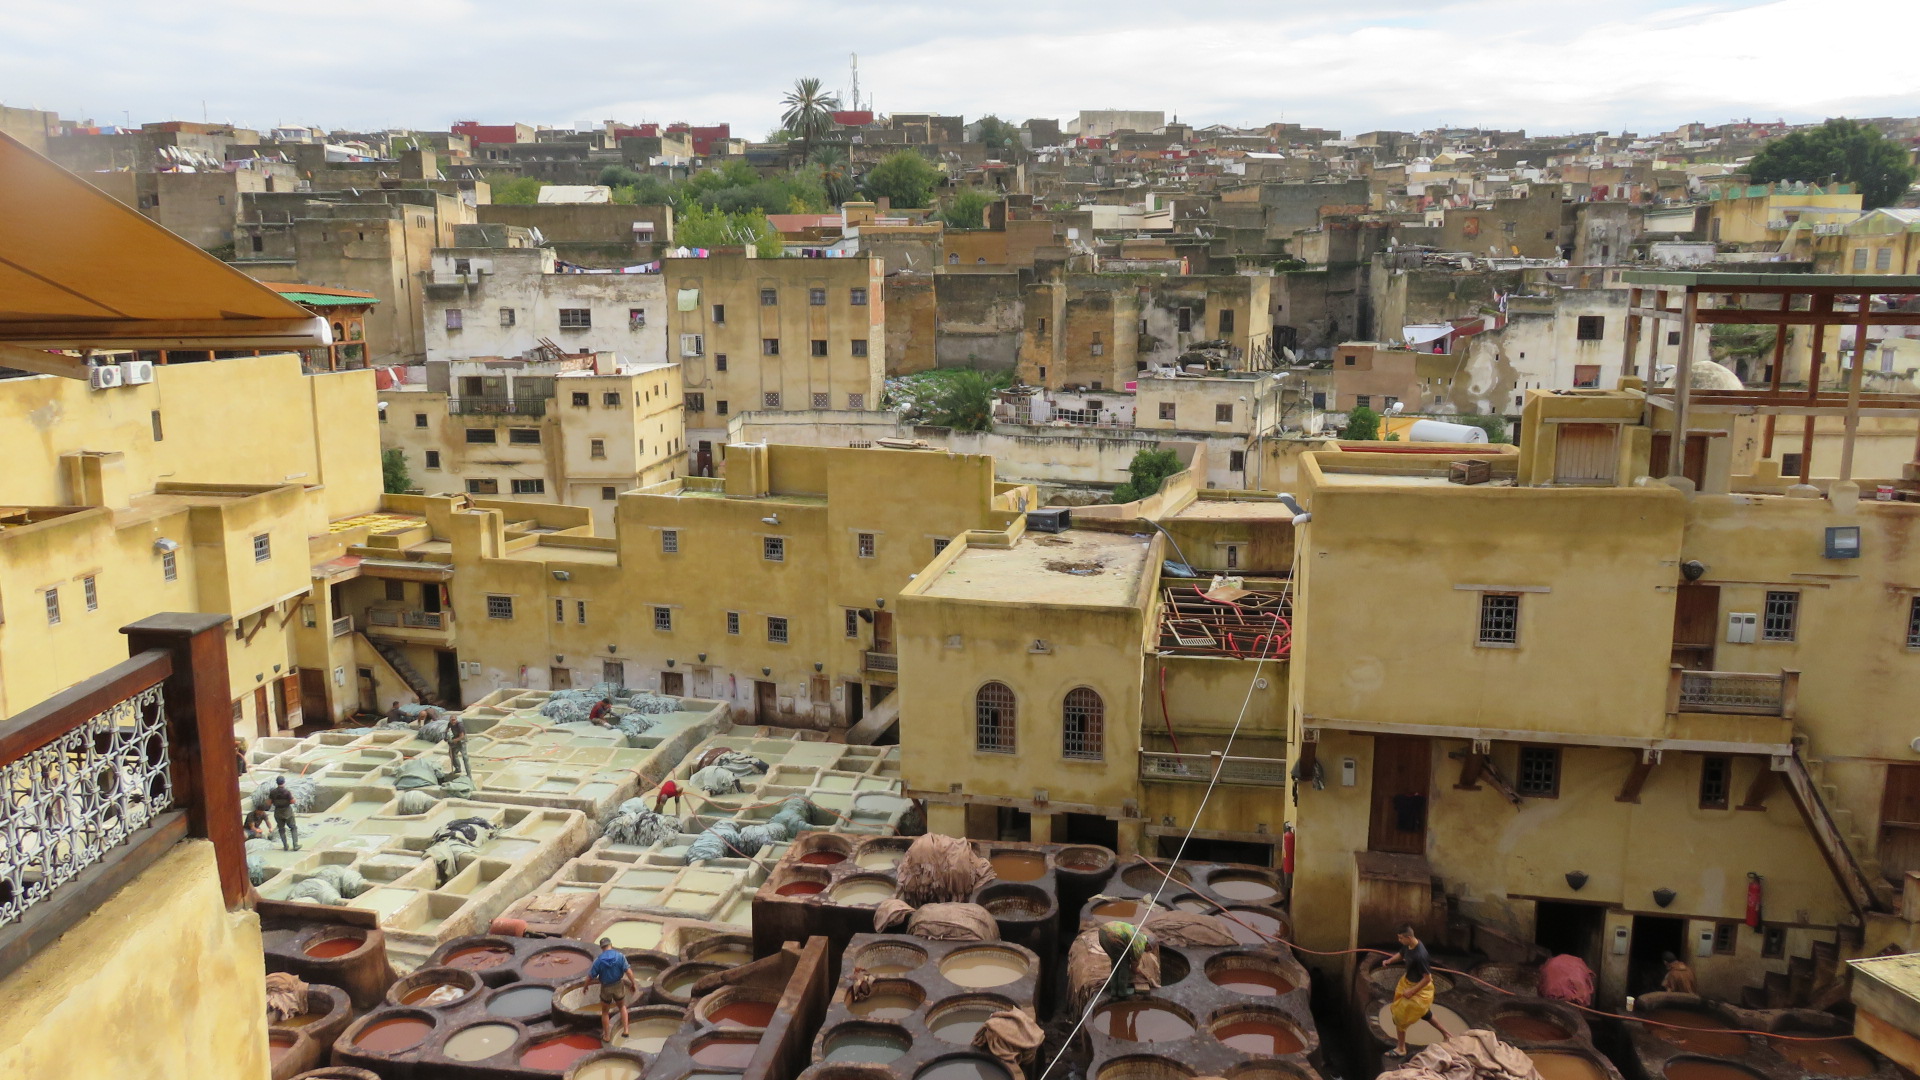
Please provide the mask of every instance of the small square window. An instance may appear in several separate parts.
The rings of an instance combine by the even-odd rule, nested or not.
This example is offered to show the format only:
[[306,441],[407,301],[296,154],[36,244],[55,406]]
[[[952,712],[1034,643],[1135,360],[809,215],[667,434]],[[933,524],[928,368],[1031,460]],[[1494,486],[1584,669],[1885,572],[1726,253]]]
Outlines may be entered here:
[[678,529],[663,529],[660,533],[662,554],[674,554],[679,552]]
[[728,369],[728,358],[726,354],[716,354],[715,359],[715,367],[717,372],[726,372]]
[[1482,593],[1481,598],[1478,641],[1479,645],[1509,646],[1517,644],[1517,622],[1520,597],[1516,594]]
[[603,407],[620,407],[622,399],[620,392],[607,392],[603,394]]
[[1515,788],[1519,794],[1526,797],[1545,798],[1557,798],[1561,759],[1561,752],[1558,747],[1546,746],[1524,746],[1520,747]]
[[515,326],[517,320],[516,309],[509,307],[503,307],[498,310],[499,320],[499,325],[503,328],[510,328]]
[[539,445],[542,441],[540,428],[511,428],[509,432],[509,443],[520,445]]
[[860,621],[858,609],[849,608],[844,610],[844,634],[846,638],[857,639],[860,635]]
[[945,550],[950,543],[950,538],[943,538],[937,537],[932,539],[932,551],[933,555],[937,556]]
[[440,451],[434,450],[424,451],[425,468],[428,470],[439,470],[441,467],[441,456]]
[[847,396],[847,408],[850,410],[864,410],[864,394],[860,393],[849,393]]
[[776,356],[780,355],[780,341],[776,338],[762,338],[762,347],[763,355],[772,356]]
[[810,352],[812,357],[826,357],[828,354],[828,341],[824,339],[811,339],[810,344]]
[[453,261],[454,269],[454,273],[461,275],[466,275],[471,273],[471,260],[468,258],[455,258]]
[[268,561],[271,557],[271,539],[269,534],[264,533],[253,535],[253,557],[256,562]]
[[810,306],[825,306],[826,302],[826,290],[823,288],[811,288],[809,291],[809,302]]
[[498,595],[487,595],[486,600],[487,616],[491,619],[510,619],[514,618],[513,601],[512,596]]
[[511,483],[512,493],[518,495],[544,494],[544,479],[513,479]]
[[1215,409],[1215,421],[1218,423],[1231,423],[1233,420],[1234,406],[1231,404],[1216,404]]
[[1679,346],[1681,338],[1681,331],[1669,331],[1667,334],[1667,344],[1670,346]]
[[629,331],[637,331],[645,328],[647,324],[646,312],[644,308],[629,308]]
[[763,407],[769,409],[777,409],[781,407],[781,395],[777,392],[765,392],[763,395]]
[[1764,926],[1762,930],[1762,957],[1768,959],[1777,959],[1784,958],[1786,954],[1786,928],[1778,926]]
[[605,439],[589,439],[589,455],[591,459],[603,459],[606,457],[605,446]]
[[1766,595],[1762,634],[1763,641],[1792,642],[1796,639],[1797,621],[1798,593],[1793,591],[1768,591]]
[[413,419],[413,427],[423,429],[429,426],[428,419],[428,415],[424,413],[415,413]]
[[574,407],[590,407],[590,393],[586,392],[573,392],[571,395],[571,402]]
[[1605,323],[1605,316],[1583,315],[1577,317],[1576,334],[1576,340],[1583,341],[1598,341],[1604,339]]
[[497,440],[497,434],[495,430],[486,428],[470,428],[465,430],[465,441],[469,444],[495,444]]
[[564,330],[571,329],[579,330],[592,328],[591,309],[572,308],[559,310],[559,327]]
[[768,616],[767,621],[767,642],[772,643],[788,644],[788,620],[784,617]]
[[856,338],[851,340],[850,345],[850,355],[857,358],[869,356],[869,341],[864,338]]
[[176,553],[172,551],[162,552],[161,558],[163,571],[163,580],[171,582],[178,579]]
[[1909,616],[1906,631],[1906,647],[1910,649],[1920,649],[1920,594],[1910,598]]
[[813,393],[811,397],[812,408],[819,410],[827,410],[831,408],[830,393]]
[[1731,775],[1731,759],[1723,756],[1702,756],[1701,761],[1701,771],[1699,791],[1699,808],[1704,809],[1727,809],[1730,799]]
[[1241,472],[1245,472],[1245,451],[1234,450],[1229,452],[1229,467],[1230,471]]
[[670,607],[656,606],[653,609],[653,626],[656,631],[672,631],[672,611]]
[[1158,405],[1158,419],[1165,421],[1172,421],[1176,420],[1176,403],[1172,402],[1160,402]]
[[1723,922],[1715,925],[1713,941],[1713,954],[1718,955],[1735,955],[1737,947],[1737,934],[1739,923]]
[[868,289],[860,287],[850,288],[849,297],[850,304],[854,306],[866,306],[868,303]]
[[874,533],[857,533],[856,549],[857,557],[864,558],[873,558],[876,554],[876,537]]
[[705,411],[705,403],[704,392],[689,392],[684,394],[683,402],[686,412],[699,413]]
[[761,306],[777,306],[778,300],[778,294],[776,289],[770,288],[762,288],[759,293]]
[[461,330],[463,326],[463,317],[462,310],[457,308],[447,308],[445,312],[445,330]]
[[784,561],[784,538],[768,536],[763,538],[763,559],[767,561],[780,562]]
[[717,325],[724,325],[726,318],[726,310],[724,304],[713,304],[711,310],[711,321]]
[[48,588],[45,593],[45,606],[47,621],[50,625],[58,625],[61,621],[61,613],[58,588]]
[[609,485],[601,487],[601,498],[605,501],[616,501],[618,492],[616,486]]
[[726,614],[726,633],[730,635],[739,635],[741,631],[740,628],[740,613],[735,611],[728,611]]
[[475,478],[466,480],[465,485],[468,494],[489,495],[498,494],[499,488],[497,479],[489,478]]
[[725,399],[717,399],[716,404],[716,415],[723,416],[729,415],[729,402]]

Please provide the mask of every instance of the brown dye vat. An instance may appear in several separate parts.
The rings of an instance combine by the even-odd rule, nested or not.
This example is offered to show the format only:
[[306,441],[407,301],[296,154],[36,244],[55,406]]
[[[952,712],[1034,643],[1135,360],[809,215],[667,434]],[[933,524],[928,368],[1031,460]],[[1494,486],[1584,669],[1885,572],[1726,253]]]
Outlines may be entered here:
[[1556,1051],[1529,1051],[1528,1054],[1543,1080],[1608,1080],[1606,1072],[1598,1065],[1583,1055]]
[[1060,849],[1054,853],[1055,866],[1060,869],[1077,873],[1096,873],[1107,869],[1112,863],[1114,855],[1106,849],[1088,846],[1068,846]]
[[364,939],[359,937],[329,937],[310,943],[304,947],[303,951],[306,956],[317,959],[329,959],[341,957],[356,950],[364,944]]
[[759,1038],[727,1035],[706,1039],[696,1043],[692,1048],[691,1057],[694,1063],[714,1068],[743,1069],[751,1060],[759,1045]]
[[1213,915],[1218,912],[1218,905],[1196,895],[1188,894],[1174,899],[1171,906],[1176,910],[1184,912]]
[[944,1041],[961,1045],[970,1045],[974,1035],[994,1013],[1003,1009],[1002,1005],[982,1001],[955,1005],[944,1008],[928,1018],[928,1027],[933,1035]]
[[749,1028],[765,1028],[776,1013],[776,1003],[770,1002],[736,1000],[710,1011],[707,1015],[708,1021],[717,1026],[727,1026]]
[[1010,1075],[1005,1067],[996,1061],[982,1057],[970,1056],[957,1056],[938,1060],[915,1074],[914,1080],[1011,1080]]
[[297,1037],[292,1035],[270,1034],[269,1041],[270,1063],[277,1063],[290,1052],[292,1051],[297,1043]]
[[803,864],[824,866],[836,865],[845,861],[847,856],[841,852],[829,850],[819,850],[803,855],[798,861]]
[[591,966],[593,957],[577,949],[559,948],[537,953],[527,959],[522,967],[523,975],[528,978],[541,979],[556,979],[580,976]]
[[1000,986],[1017,981],[1028,973],[1026,959],[1019,954],[1004,948],[982,947],[958,950],[951,953],[939,963],[941,975],[956,985],[971,988],[986,988]]
[[725,946],[700,953],[696,959],[701,962],[718,964],[731,967],[747,963],[753,959],[751,949],[743,946]]
[[272,1021],[271,1026],[291,1029],[304,1027],[324,1018],[328,1015],[328,1011],[309,1012],[281,1020]]
[[432,1024],[425,1020],[414,1017],[398,1017],[379,1021],[362,1030],[352,1043],[355,1049],[373,1053],[396,1054],[416,1047],[426,1039],[432,1030]]
[[813,895],[823,892],[826,886],[825,882],[806,880],[796,880],[783,885],[776,889],[776,895],[787,896]]
[[[1693,1009],[1665,1008],[1639,1014],[1641,1018],[1663,1026],[1648,1026],[1647,1030],[1657,1038],[1688,1051],[1719,1056],[1737,1056],[1747,1051],[1747,1036],[1726,1032],[1730,1025],[1719,1017]],[[1714,1080],[1707,1076],[1674,1079],[1677,1080]]]
[[1873,1060],[1849,1039],[1835,1038],[1813,1041],[1769,1040],[1769,1044],[1785,1058],[1809,1073],[1830,1076],[1851,1077],[1869,1075],[1875,1068]]
[[1736,1065],[1691,1058],[1677,1058],[1668,1062],[1663,1071],[1666,1080],[1761,1080],[1760,1075],[1752,1070]]
[[1278,996],[1291,992],[1295,987],[1291,981],[1275,973],[1244,967],[1227,967],[1207,973],[1209,980],[1224,989],[1238,993],[1254,996]]
[[470,970],[486,970],[498,967],[511,961],[515,952],[511,947],[503,945],[485,944],[459,950],[442,959],[442,965]]
[[889,942],[884,944],[871,945],[861,949],[849,967],[859,967],[876,976],[900,975],[916,969],[926,962],[927,955],[924,951],[912,946]]
[[1131,921],[1139,918],[1148,906],[1145,900],[1117,899],[1104,902],[1094,907],[1091,913],[1102,918]]
[[1525,1013],[1506,1013],[1493,1018],[1491,1022],[1492,1029],[1507,1041],[1555,1042],[1564,1041],[1572,1037],[1572,1033],[1563,1025],[1550,1019]]
[[917,1010],[918,1004],[913,998],[903,994],[874,994],[849,1005],[849,1011],[855,1015],[877,1020],[892,1020],[909,1016]]
[[1093,1015],[1094,1030],[1119,1040],[1143,1042],[1176,1041],[1190,1037],[1194,1031],[1193,1024],[1168,1004],[1152,1000],[1120,1002],[1103,1007]]
[[1270,903],[1279,898],[1280,892],[1277,887],[1262,877],[1253,874],[1227,871],[1214,873],[1207,882],[1207,887],[1215,893],[1230,900],[1248,903]]
[[1122,881],[1130,887],[1149,892],[1157,892],[1170,876],[1175,884],[1191,885],[1191,875],[1183,868],[1156,863],[1136,862],[1121,872]]
[[628,1058],[608,1056],[580,1064],[571,1075],[571,1080],[639,1080],[645,1074],[645,1063]]
[[1018,882],[1030,882],[1044,877],[1048,869],[1044,855],[1035,853],[1010,851],[996,853],[989,858],[996,877],[1003,881]]
[[1279,918],[1256,911],[1235,908],[1225,912],[1215,912],[1230,933],[1240,944],[1267,944],[1284,939],[1286,927]]
[[1290,1027],[1277,1022],[1257,1019],[1243,1019],[1215,1026],[1211,1033],[1224,1045],[1246,1052],[1264,1056],[1277,1056],[1301,1052],[1305,1044]]
[[573,1033],[534,1043],[520,1057],[519,1062],[524,1068],[562,1071],[579,1059],[603,1047],[599,1036],[583,1033]]

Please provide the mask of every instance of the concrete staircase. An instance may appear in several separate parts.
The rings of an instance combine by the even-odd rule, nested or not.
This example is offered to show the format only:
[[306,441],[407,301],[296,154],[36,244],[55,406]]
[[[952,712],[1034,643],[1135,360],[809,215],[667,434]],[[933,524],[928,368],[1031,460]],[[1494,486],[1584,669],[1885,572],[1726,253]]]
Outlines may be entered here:
[[1820,804],[1862,875],[1876,902],[1874,906],[1881,911],[1897,910],[1897,895],[1885,876],[1881,865],[1874,855],[1878,844],[1862,833],[1853,812],[1839,805],[1838,786],[1825,779],[1825,762],[1821,759],[1808,756],[1804,736],[1796,741],[1796,758],[1802,765]]
[[1832,942],[1822,941],[1813,943],[1811,955],[1790,957],[1787,972],[1769,972],[1761,986],[1748,986],[1742,990],[1740,1003],[1744,1008],[1773,1010],[1791,1008],[1827,1009],[1845,998],[1847,990],[1846,972],[1840,959],[1838,946]]
[[433,685],[412,666],[400,648],[377,637],[365,636],[368,643],[406,684],[421,704],[436,705],[441,704]]

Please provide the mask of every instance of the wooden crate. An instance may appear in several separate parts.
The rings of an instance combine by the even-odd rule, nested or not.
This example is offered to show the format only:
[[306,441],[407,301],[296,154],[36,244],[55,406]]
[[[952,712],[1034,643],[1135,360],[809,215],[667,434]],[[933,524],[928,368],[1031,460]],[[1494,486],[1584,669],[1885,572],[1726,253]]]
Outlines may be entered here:
[[1448,478],[1449,482],[1457,484],[1471,485],[1487,483],[1491,478],[1491,467],[1488,461],[1476,459],[1469,459],[1450,462]]

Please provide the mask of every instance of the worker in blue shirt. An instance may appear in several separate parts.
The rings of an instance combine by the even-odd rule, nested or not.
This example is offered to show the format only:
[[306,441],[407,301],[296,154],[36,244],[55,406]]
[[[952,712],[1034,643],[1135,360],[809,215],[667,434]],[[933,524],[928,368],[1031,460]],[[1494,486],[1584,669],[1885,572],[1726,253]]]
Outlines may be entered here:
[[599,942],[601,951],[592,964],[585,979],[578,985],[584,988],[597,988],[602,1015],[602,1041],[609,1044],[613,1042],[612,1023],[616,1005],[620,1018],[623,1037],[630,1033],[629,999],[640,988],[624,953],[614,947],[610,938],[602,937]]

